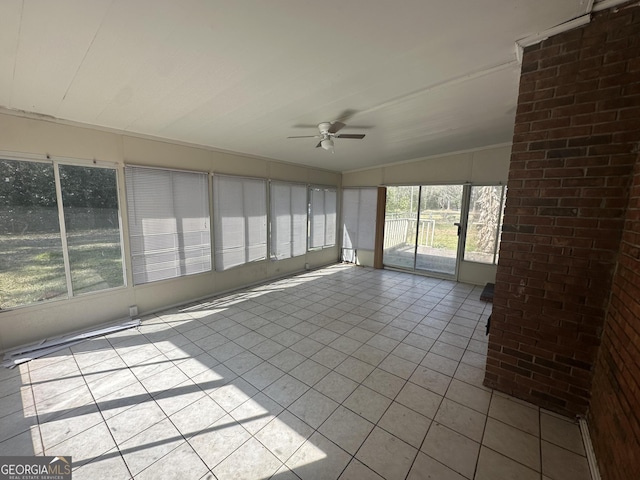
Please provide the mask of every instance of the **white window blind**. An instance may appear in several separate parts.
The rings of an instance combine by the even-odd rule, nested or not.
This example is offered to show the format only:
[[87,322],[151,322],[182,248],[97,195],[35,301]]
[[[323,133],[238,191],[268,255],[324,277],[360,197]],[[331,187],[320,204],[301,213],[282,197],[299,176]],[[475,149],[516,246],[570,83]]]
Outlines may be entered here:
[[319,188],[313,186],[310,190],[310,219],[309,248],[321,248],[335,245],[336,237],[337,197],[335,189]]
[[343,233],[342,249],[343,251],[342,256],[344,261],[355,262],[356,250],[374,250],[376,217],[377,193],[377,188],[343,189],[342,217]]
[[208,192],[208,177],[206,173],[187,172],[139,167],[126,167],[125,172],[133,275],[134,285],[203,272],[211,269],[210,222]]
[[324,246],[331,246],[335,245],[336,241],[337,211],[337,192],[334,190],[325,190],[325,217],[326,221]]
[[271,257],[277,260],[303,255],[306,251],[307,223],[307,189],[305,185],[277,182],[272,182],[270,186],[271,228]]
[[214,179],[213,189],[214,201],[214,239],[215,261],[216,270],[224,270],[250,262],[267,259],[267,233],[266,180],[216,175]]

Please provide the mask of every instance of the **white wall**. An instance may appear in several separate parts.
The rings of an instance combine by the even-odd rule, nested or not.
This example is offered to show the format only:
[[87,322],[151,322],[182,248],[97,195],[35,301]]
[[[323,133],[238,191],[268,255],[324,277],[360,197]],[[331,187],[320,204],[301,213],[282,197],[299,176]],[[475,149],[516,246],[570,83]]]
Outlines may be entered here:
[[394,185],[447,184],[462,184],[466,183],[481,184],[494,184],[498,182],[506,183],[508,176],[508,172],[511,149],[509,144],[476,150],[424,158],[406,162],[342,173],[342,187],[388,186]]
[[[344,173],[342,177],[342,187],[390,186],[395,185],[450,184],[462,184],[469,183],[478,185],[502,183],[507,183],[511,148],[510,144],[476,150],[426,158],[403,163],[371,168]],[[459,270],[458,281],[481,285],[495,280],[496,267],[492,265],[461,261]],[[373,266],[373,252],[359,252],[359,263],[366,266]]]
[[124,164],[130,164],[173,168],[258,177],[312,184],[340,186],[341,173],[297,166],[275,161],[230,154],[163,141],[142,138],[102,130],[4,114],[0,114],[0,151],[25,155],[41,159],[48,155],[55,159],[73,159],[90,164],[95,160],[115,163],[117,167],[123,220],[124,247],[128,287],[87,294],[70,299],[37,304],[0,312],[0,351],[49,337],[88,328],[107,322],[127,317],[130,305],[137,305],[141,314],[206,296],[303,270],[308,263],[312,268],[336,262],[339,257],[338,246],[282,261],[264,261],[242,266],[223,272],[210,272],[132,287],[129,259],[129,248],[124,185]]
[[[131,274],[128,261],[129,249],[124,186],[124,164],[132,164],[242,175],[322,185],[367,186],[432,183],[493,183],[507,180],[510,146],[502,146],[470,152],[420,159],[415,161],[340,174],[335,172],[292,165],[281,162],[224,153],[165,141],[142,138],[104,130],[9,115],[0,113],[0,152],[22,154],[36,158],[73,159],[90,164],[95,160],[117,164],[123,222],[124,247],[128,287],[83,295],[66,300],[41,303],[0,312],[0,351],[49,337],[88,328],[128,316],[129,306],[137,305],[141,314],[206,296],[300,271],[308,264],[313,268],[335,262],[339,257],[339,247],[310,252],[304,256],[275,262],[263,261],[222,272],[210,272],[132,287]],[[495,278],[495,267],[461,262],[459,281],[482,284]],[[373,252],[359,251],[360,264],[372,266]]]

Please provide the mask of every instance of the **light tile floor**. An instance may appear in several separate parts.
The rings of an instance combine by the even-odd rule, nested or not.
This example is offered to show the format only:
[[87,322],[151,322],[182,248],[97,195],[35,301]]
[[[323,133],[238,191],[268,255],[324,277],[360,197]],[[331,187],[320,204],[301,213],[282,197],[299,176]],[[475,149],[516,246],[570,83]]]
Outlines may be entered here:
[[16,369],[0,371],[0,454],[73,455],[74,479],[166,478],[187,479],[302,479],[583,480],[590,476],[578,425],[567,419],[482,386],[486,349],[485,324],[492,305],[479,301],[480,287],[389,271],[337,265],[145,317],[140,328],[88,341]]

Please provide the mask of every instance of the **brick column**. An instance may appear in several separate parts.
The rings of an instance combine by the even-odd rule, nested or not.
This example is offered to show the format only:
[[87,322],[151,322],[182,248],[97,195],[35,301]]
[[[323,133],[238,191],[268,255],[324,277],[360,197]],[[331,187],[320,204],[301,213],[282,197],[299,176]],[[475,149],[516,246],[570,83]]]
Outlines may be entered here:
[[555,411],[570,415],[586,413],[590,402],[594,364],[601,339],[623,227],[634,163],[638,157],[640,137],[640,9],[636,3],[597,14],[589,25],[558,35],[525,50],[523,60],[509,177],[508,190],[494,301],[485,384]]

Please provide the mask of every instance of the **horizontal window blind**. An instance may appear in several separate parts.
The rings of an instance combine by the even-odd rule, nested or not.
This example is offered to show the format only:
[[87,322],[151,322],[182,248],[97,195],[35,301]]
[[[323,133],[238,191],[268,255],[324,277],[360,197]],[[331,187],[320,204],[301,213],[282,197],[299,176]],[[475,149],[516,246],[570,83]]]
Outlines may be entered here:
[[354,189],[343,189],[342,217],[343,235],[342,248],[343,250],[342,257],[344,261],[355,262],[355,250],[374,250],[376,217],[377,193],[377,188],[352,188]]
[[309,248],[320,248],[324,245],[325,231],[324,198],[325,194],[324,190],[314,189],[310,189],[310,220],[309,243]]
[[271,228],[271,257],[278,260],[289,258],[302,255],[306,252],[307,224],[307,189],[305,185],[279,182],[272,182],[270,186]]
[[206,173],[188,172],[140,167],[126,167],[125,172],[131,252],[134,284],[140,284],[202,272],[211,270],[210,219],[208,193],[208,177]]
[[337,211],[337,192],[334,190],[325,190],[325,220],[326,224],[325,231],[325,239],[324,246],[326,247],[335,245],[336,241]]
[[335,189],[312,187],[310,190],[310,217],[309,248],[321,248],[335,245],[336,237],[337,201],[337,195]]
[[266,180],[238,177],[215,175],[213,187],[214,203],[214,241],[215,269],[221,271],[236,266],[255,261],[267,259],[267,233]]

